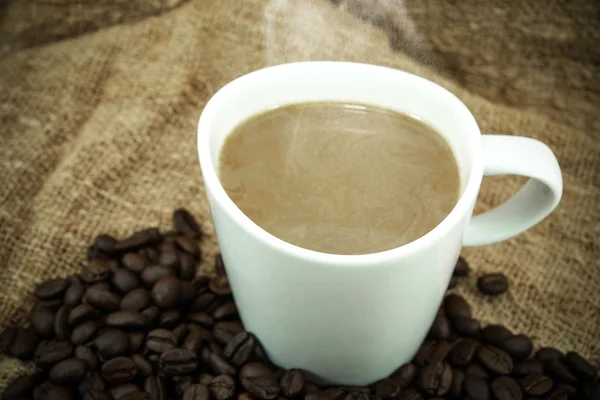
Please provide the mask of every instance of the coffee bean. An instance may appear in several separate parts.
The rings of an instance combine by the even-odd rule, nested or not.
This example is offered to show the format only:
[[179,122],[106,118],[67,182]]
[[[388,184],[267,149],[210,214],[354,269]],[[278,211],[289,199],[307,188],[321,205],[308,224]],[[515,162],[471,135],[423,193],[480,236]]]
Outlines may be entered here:
[[8,353],[10,356],[26,361],[31,360],[39,343],[39,337],[33,328],[23,329],[25,328],[18,327],[13,340],[10,346]]
[[146,326],[148,323],[147,317],[138,312],[127,310],[122,310],[113,312],[108,315],[105,320],[106,325],[114,327],[129,328],[140,328]]
[[481,334],[481,339],[484,343],[496,346],[500,346],[504,341],[513,336],[509,330],[503,326],[499,325],[489,325],[482,329]]
[[521,382],[521,386],[525,394],[535,396],[541,396],[549,392],[553,386],[553,382],[549,378],[544,375],[540,374],[531,374],[526,376],[525,376]]
[[[93,284],[88,287],[88,291],[89,289],[102,290],[106,290],[106,291],[110,290],[110,285],[105,281],[101,281],[103,282],[98,282]],[[86,302],[85,296],[83,302]]]
[[169,376],[180,376],[189,374],[197,370],[198,364],[196,356],[192,351],[186,349],[176,348],[165,351],[162,353],[159,359],[159,366],[162,373]]
[[428,336],[433,339],[447,339],[451,336],[452,332],[450,322],[446,316],[443,311],[439,311],[436,316],[429,331]]
[[455,344],[449,354],[448,359],[449,362],[456,366],[462,367],[466,366],[470,363],[474,356],[478,346],[478,343],[472,339],[467,338],[461,340]]
[[145,255],[133,252],[129,252],[123,256],[121,261],[124,267],[130,271],[136,274],[141,274],[143,270],[151,264],[151,260]]
[[57,299],[45,300],[39,300],[37,305],[41,307],[47,308],[52,310],[55,311],[60,307],[63,305],[63,301],[62,297]]
[[45,337],[50,336],[54,334],[54,326],[55,312],[48,308],[37,306],[35,306],[30,316],[31,325],[41,336]]
[[71,342],[76,345],[84,344],[92,339],[100,327],[100,324],[95,321],[91,320],[83,323],[79,325],[74,328],[71,334]]
[[593,400],[600,399],[600,383],[597,379],[596,381],[586,381],[582,383],[581,391],[582,399],[585,400]]
[[235,382],[233,378],[227,375],[219,375],[213,379],[210,383],[208,388],[212,398],[216,400],[227,400],[232,398],[235,392],[236,387]]
[[198,383],[205,384],[207,387],[214,378],[214,376],[210,374],[205,372],[200,372],[202,373],[198,374]]
[[48,391],[46,395],[46,399],[49,400],[71,400],[72,398],[72,394],[70,390],[62,386],[54,385]]
[[150,396],[148,393],[140,391],[135,391],[126,394],[120,397],[119,396],[119,400],[151,400]]
[[215,302],[216,298],[215,294],[211,292],[207,292],[197,296],[192,305],[192,309],[198,311],[205,311],[211,308],[211,307]]
[[134,354],[130,357],[135,364],[137,368],[138,374],[138,376],[145,377],[150,376],[153,372],[153,367],[152,365],[146,358],[139,354]]
[[163,378],[155,376],[150,376],[145,379],[144,385],[144,389],[149,395],[151,400],[168,400],[168,394],[167,383]]
[[191,256],[185,253],[179,253],[179,278],[185,281],[192,281],[196,274],[196,260]]
[[80,360],[76,358],[68,358],[56,364],[50,369],[49,374],[50,379],[55,383],[60,384],[72,383],[79,382],[83,377],[86,371],[86,365]]
[[119,399],[128,394],[131,393],[140,391],[140,387],[134,384],[130,383],[126,383],[111,387],[107,392],[114,400]]
[[203,384],[198,384],[189,386],[183,395],[183,400],[209,400],[210,395],[207,387]]
[[113,273],[111,282],[114,287],[122,293],[126,293],[141,286],[142,283],[136,274],[129,270],[124,268],[120,268]]
[[210,328],[214,326],[215,322],[212,316],[211,317],[208,313],[202,312],[194,312],[189,314],[188,313],[187,321],[208,328]]
[[65,305],[59,308],[55,316],[54,325],[54,333],[57,339],[62,340],[67,339],[68,331],[68,320],[70,311],[70,307]]
[[448,316],[452,318],[460,316],[465,317],[471,317],[471,310],[469,305],[464,298],[456,294],[450,294],[445,297],[444,302],[444,308]]
[[568,399],[568,395],[562,390],[558,388],[557,388],[553,390],[543,399],[548,400],[566,400]]
[[40,342],[35,351],[34,359],[35,363],[41,366],[46,366],[54,364],[72,356],[74,350],[72,345],[66,341],[54,341],[44,341]]
[[509,374],[513,368],[513,362],[510,356],[504,351],[494,346],[488,345],[478,347],[476,354],[478,359],[487,370],[495,374],[502,375]]
[[95,352],[88,346],[77,346],[74,352],[74,356],[78,359],[84,362],[84,363],[88,368],[90,370],[96,370],[100,364]]
[[469,364],[465,370],[466,375],[471,375],[479,377],[485,379],[489,379],[490,375],[484,367],[480,364],[476,362],[471,362],[473,363]]
[[470,267],[467,261],[461,256],[457,261],[453,272],[453,275],[458,276],[468,276],[470,271]]
[[417,362],[421,361],[423,366],[434,363],[446,360],[447,357],[453,346],[451,342],[446,340],[435,340],[437,341],[430,342],[430,346],[424,348],[423,353],[418,353],[415,359]]
[[153,325],[158,322],[158,321],[160,317],[160,310],[155,306],[150,306],[142,311],[141,314],[145,317],[148,322],[148,325]]
[[598,373],[598,369],[592,365],[579,354],[571,351],[572,352],[567,352],[566,357],[567,364],[574,373],[580,376],[591,380],[595,378]]
[[133,290],[128,293],[121,299],[120,308],[122,310],[142,311],[144,309],[150,304],[150,296],[147,290],[143,288],[138,288]]
[[88,371],[85,375],[84,379],[78,386],[78,391],[80,396],[84,396],[88,392],[94,390],[102,392],[106,391],[106,385],[104,381],[98,372],[92,371]]
[[117,240],[113,237],[107,234],[101,234],[96,237],[94,241],[94,246],[105,253],[111,255],[115,253],[115,247]]
[[267,400],[276,398],[279,393],[279,387],[273,371],[269,368],[267,364],[259,362],[251,362],[242,367],[239,373],[240,384],[252,395],[261,399]]
[[132,381],[135,377],[137,373],[137,368],[135,363],[128,357],[117,357],[107,361],[102,365],[101,370],[102,377],[109,383],[116,384],[126,383]]
[[162,328],[169,329],[173,329],[180,323],[181,319],[181,313],[176,310],[171,310],[166,312],[165,312],[160,315],[158,324]]
[[64,304],[71,306],[75,306],[80,303],[85,293],[86,289],[84,285],[78,280],[70,284],[64,295]]
[[179,256],[179,252],[176,248],[175,243],[163,243],[160,248],[161,253],[159,259],[159,264],[163,266],[171,268],[176,271],[179,270],[180,260]]
[[560,383],[555,387],[559,390],[567,394],[568,399],[572,399],[576,397],[578,393],[578,389],[574,386],[563,383]]
[[83,400],[110,400],[110,397],[104,392],[96,390],[91,390],[93,391],[86,392],[83,396]]
[[118,356],[125,355],[130,351],[130,338],[128,334],[119,330],[113,330],[98,336],[94,341],[94,345],[99,355],[105,360],[107,360]]
[[195,383],[193,378],[189,376],[175,376],[171,378],[172,384],[175,394],[177,398],[181,398],[185,392],[189,387]]
[[224,356],[236,366],[241,366],[247,362],[253,355],[257,345],[257,341],[254,335],[247,332],[241,332],[228,342],[224,350]]
[[146,336],[145,332],[133,332],[129,334],[129,338],[130,350],[133,352],[137,352],[145,342]]
[[471,337],[477,337],[480,331],[480,323],[476,320],[472,318],[457,316],[452,321],[452,327],[459,335]]
[[452,374],[452,381],[450,389],[450,394],[458,399],[462,393],[462,389],[464,380],[466,376],[465,371],[458,369],[453,369]]
[[102,290],[91,288],[87,290],[85,295],[85,299],[87,303],[98,309],[106,311],[113,311],[119,308],[121,299],[119,295],[110,291],[106,290]]
[[157,228],[149,228],[147,229],[143,229],[134,233],[130,236],[124,239],[119,241],[115,244],[114,248],[116,252],[124,252],[133,251],[143,247],[150,246],[158,243],[163,238]]
[[422,400],[424,399],[422,395],[415,389],[411,388],[407,389],[405,389],[401,391],[399,397],[398,395],[397,400]]
[[99,283],[97,282],[103,281],[109,277],[111,271],[109,261],[96,259],[90,261],[87,266],[82,266],[80,275],[82,279],[86,282],[90,284]]
[[187,336],[184,341],[182,345],[183,348],[190,350],[197,354],[200,350],[202,346],[203,341],[202,337],[202,333],[198,331],[191,331]]
[[173,329],[172,332],[175,338],[176,343],[179,344],[183,341],[184,337],[186,337],[189,332],[189,329],[186,323],[181,323]]
[[180,298],[181,282],[176,276],[166,276],[159,279],[152,288],[151,297],[155,305],[163,309],[168,309],[176,306]]
[[420,379],[420,386],[423,391],[430,395],[444,396],[450,389],[452,381],[452,371],[449,365],[444,362],[439,362],[434,364],[429,364],[422,372]]
[[191,238],[200,239],[202,236],[202,231],[199,225],[193,216],[187,210],[183,209],[177,209],[173,214],[172,219],[173,227],[175,231],[184,235]]
[[214,351],[218,349],[214,348],[211,350],[204,348],[203,351],[212,371],[213,372],[218,375],[228,375],[235,376],[236,371],[234,367],[227,362],[223,355],[216,351]]
[[229,318],[235,316],[237,313],[237,307],[233,301],[229,301],[217,307],[212,311],[212,315],[215,319],[219,320]]
[[463,384],[463,388],[464,392],[470,400],[490,400],[490,393],[488,385],[485,379],[472,375],[467,375],[464,380]]
[[164,329],[156,329],[149,332],[146,339],[146,347],[150,350],[156,353],[161,354],[168,350],[174,349],[177,344],[175,337],[171,331]]
[[48,392],[53,385],[52,381],[48,380],[46,380],[33,389],[33,399],[36,400],[45,400]]
[[[382,399],[391,399],[396,397],[400,393],[401,387],[398,383],[391,379],[383,379],[378,381],[372,385],[372,391],[374,395]],[[281,389],[288,397],[285,386],[280,382]]]
[[225,344],[229,342],[232,338],[238,334],[243,331],[243,327],[239,321],[233,321],[229,322],[220,322],[216,323],[213,329],[213,334],[216,340],[221,343]]
[[211,279],[209,283],[209,289],[214,293],[218,295],[225,296],[229,295],[232,293],[227,276],[223,275],[219,275]]
[[10,353],[10,350],[13,342],[16,336],[17,331],[15,327],[7,327],[2,333],[0,337],[0,346],[2,350],[3,353],[8,354]]
[[201,254],[199,246],[197,241],[189,237],[185,236],[176,236],[175,241],[178,248],[179,248],[187,254],[191,256],[196,259],[199,259]]
[[97,310],[92,305],[83,303],[77,306],[70,310],[68,317],[68,324],[72,326],[80,324],[88,320],[95,318],[97,315]]
[[450,278],[447,290],[450,290],[454,288],[458,285],[459,281],[460,277],[459,279],[457,276],[451,276],[451,278]]
[[15,400],[26,399],[30,397],[36,384],[38,379],[36,375],[24,375],[18,377],[14,379],[7,385],[2,393],[2,400]]
[[141,276],[142,280],[146,286],[151,287],[160,279],[164,277],[171,276],[175,276],[175,271],[171,268],[160,265],[153,265],[148,267],[142,271]]
[[535,359],[539,361],[543,364],[546,365],[554,360],[566,360],[565,356],[562,352],[555,348],[549,347],[542,347],[537,351],[535,355]]
[[521,363],[516,364],[513,370],[512,374],[516,376],[525,376],[531,374],[544,374],[544,368],[542,363],[534,359],[528,359],[520,362]]
[[506,376],[502,376],[495,379],[491,382],[490,387],[492,393],[495,399],[500,400],[522,400],[523,394],[519,385],[514,379]]
[[36,287],[34,294],[38,299],[42,300],[55,299],[63,297],[64,293],[67,289],[70,283],[65,279],[60,278],[56,278],[43,282]]
[[500,273],[491,273],[478,278],[477,282],[477,286],[480,292],[484,294],[491,295],[498,295],[503,293],[508,290],[508,279],[504,274]]
[[515,335],[506,339],[501,343],[499,347],[505,351],[515,360],[521,360],[526,359],[530,355],[533,348],[533,344],[530,338],[524,335]]
[[[302,394],[305,386],[305,377],[303,371],[299,369],[291,369],[285,371],[280,380],[280,387],[283,394],[288,397],[294,397]],[[388,385],[382,384],[381,381],[375,384],[375,393],[377,394],[378,389],[382,398],[386,398],[381,393],[386,392],[388,395],[392,390],[385,389],[387,388],[395,387],[396,389],[392,397],[396,395],[399,391],[400,387],[396,384],[389,380],[386,380],[391,383]]]
[[576,385],[577,383],[577,379],[569,369],[566,363],[560,360],[552,360],[547,365],[547,372],[549,376],[560,382]]

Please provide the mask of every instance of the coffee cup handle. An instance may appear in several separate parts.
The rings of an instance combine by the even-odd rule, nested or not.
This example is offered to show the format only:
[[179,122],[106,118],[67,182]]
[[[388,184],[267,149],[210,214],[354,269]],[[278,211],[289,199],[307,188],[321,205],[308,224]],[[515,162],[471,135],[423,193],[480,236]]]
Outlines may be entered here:
[[465,232],[464,241],[464,246],[476,246],[496,243],[517,235],[537,224],[552,212],[558,204],[562,196],[563,186],[561,172],[556,156],[546,144],[531,138],[515,136],[497,135],[483,135],[484,176],[509,175],[519,175],[529,177],[528,181],[520,190],[504,203],[493,209],[482,214],[473,216]]

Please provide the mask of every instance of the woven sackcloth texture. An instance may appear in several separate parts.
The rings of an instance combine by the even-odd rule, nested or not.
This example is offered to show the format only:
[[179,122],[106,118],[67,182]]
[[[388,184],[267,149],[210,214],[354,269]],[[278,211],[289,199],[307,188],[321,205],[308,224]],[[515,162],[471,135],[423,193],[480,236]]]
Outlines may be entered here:
[[[43,279],[76,271],[93,236],[104,231],[121,237],[140,227],[157,226],[169,229],[172,209],[185,206],[195,214],[207,232],[202,251],[210,256],[204,268],[209,270],[210,260],[217,251],[197,160],[196,125],[200,112],[211,95],[231,79],[263,66],[298,60],[348,60],[380,64],[406,70],[440,83],[461,98],[473,112],[484,132],[527,135],[542,140],[554,150],[564,171],[564,198],[552,216],[520,236],[497,245],[464,250],[474,273],[456,289],[472,303],[476,317],[534,336],[536,345],[552,345],[564,350],[576,350],[596,364],[600,363],[600,120],[597,115],[600,104],[600,3],[586,0],[540,2],[495,1],[347,0],[332,2],[325,0],[151,0],[101,0],[90,2],[75,0],[2,0],[0,10],[0,325],[23,323],[33,303],[31,291]],[[487,210],[514,193],[524,181],[511,178],[485,179],[477,211]],[[476,276],[489,271],[503,271],[512,282],[508,294],[484,300],[475,289]],[[0,386],[29,367],[0,356]]]

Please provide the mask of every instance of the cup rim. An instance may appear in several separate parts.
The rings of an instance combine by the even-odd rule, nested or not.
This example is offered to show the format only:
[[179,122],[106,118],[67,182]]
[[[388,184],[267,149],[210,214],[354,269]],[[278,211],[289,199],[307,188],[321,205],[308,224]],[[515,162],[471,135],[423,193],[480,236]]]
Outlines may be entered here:
[[[418,253],[446,234],[455,226],[461,222],[464,215],[470,212],[471,204],[477,196],[483,173],[483,150],[480,130],[474,117],[465,104],[452,93],[440,85],[422,77],[397,69],[371,64],[337,61],[305,61],[280,64],[259,69],[241,76],[227,83],[210,98],[200,115],[197,131],[197,144],[201,170],[206,190],[237,223],[241,228],[267,246],[290,256],[333,266],[362,266],[390,261]],[[437,226],[421,237],[404,245],[380,252],[354,255],[348,255],[325,253],[303,248],[285,241],[269,233],[255,223],[241,211],[229,197],[221,184],[211,155],[210,132],[215,113],[237,92],[246,88],[254,79],[282,73],[297,73],[307,69],[313,71],[327,69],[331,71],[342,69],[352,69],[358,74],[399,74],[416,81],[421,85],[430,86],[440,93],[446,100],[453,102],[474,129],[479,141],[474,144],[469,140],[469,150],[472,154],[472,166],[463,192],[452,211]]]

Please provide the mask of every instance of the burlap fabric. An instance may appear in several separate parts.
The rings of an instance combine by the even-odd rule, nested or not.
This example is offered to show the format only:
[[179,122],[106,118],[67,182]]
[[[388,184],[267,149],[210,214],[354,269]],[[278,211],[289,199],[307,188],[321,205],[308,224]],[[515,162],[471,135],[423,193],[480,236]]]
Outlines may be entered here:
[[[195,132],[198,116],[209,97],[229,80],[265,65],[308,59],[349,60],[389,65],[428,77],[453,91],[471,108],[484,132],[522,134],[543,140],[554,149],[564,172],[564,198],[555,213],[533,229],[502,244],[464,250],[476,272],[457,289],[473,303],[476,316],[487,322],[500,322],[517,332],[529,332],[539,345],[553,345],[563,350],[575,349],[596,363],[600,362],[600,270],[599,259],[600,173],[599,160],[600,49],[599,5],[595,1],[545,2],[480,1],[347,0],[337,7],[324,0],[194,0],[141,1],[111,0],[84,2],[73,0],[5,1],[0,1],[0,233],[0,324],[22,323],[32,305],[31,290],[42,279],[75,271],[92,236],[103,231],[120,236],[150,224],[168,228],[172,209],[185,205],[200,219],[207,233],[203,251],[212,256],[217,252],[197,161]],[[509,293],[491,300],[479,298],[475,290],[475,275],[488,271],[505,271],[512,283]],[[486,178],[477,209],[485,210],[507,198],[523,181],[518,179]],[[0,387],[25,368],[15,361],[0,357]]]

